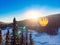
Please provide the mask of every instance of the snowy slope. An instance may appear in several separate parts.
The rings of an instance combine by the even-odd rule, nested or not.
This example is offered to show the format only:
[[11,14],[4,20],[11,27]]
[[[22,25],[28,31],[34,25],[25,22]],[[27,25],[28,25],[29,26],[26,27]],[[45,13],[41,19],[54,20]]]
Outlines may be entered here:
[[[34,45],[60,45],[60,28],[58,31],[58,35],[49,35],[45,33],[39,33],[33,30],[28,30],[32,32],[32,36],[34,43]],[[4,33],[5,35],[7,31],[8,30],[3,30],[2,32],[4,36],[5,37]],[[10,32],[12,32],[11,29]]]
[[49,35],[45,33],[38,33],[34,31],[32,31],[33,36],[32,34],[33,37],[32,37],[34,41],[34,44],[37,45],[60,45],[60,28],[58,31],[58,35]]

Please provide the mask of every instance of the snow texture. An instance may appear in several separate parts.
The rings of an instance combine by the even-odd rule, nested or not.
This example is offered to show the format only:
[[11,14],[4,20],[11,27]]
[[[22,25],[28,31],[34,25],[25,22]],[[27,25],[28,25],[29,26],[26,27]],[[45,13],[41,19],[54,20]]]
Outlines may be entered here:
[[[34,45],[60,45],[60,30],[59,28],[58,33],[57,35],[49,35],[46,33],[39,33],[33,30],[28,30],[32,32],[32,38],[34,42]],[[2,33],[3,37],[5,37],[5,35],[7,31],[8,30],[2,30]],[[10,29],[10,34],[12,32]],[[29,32],[28,34],[30,34]],[[4,39],[4,38],[3,38],[3,39]]]

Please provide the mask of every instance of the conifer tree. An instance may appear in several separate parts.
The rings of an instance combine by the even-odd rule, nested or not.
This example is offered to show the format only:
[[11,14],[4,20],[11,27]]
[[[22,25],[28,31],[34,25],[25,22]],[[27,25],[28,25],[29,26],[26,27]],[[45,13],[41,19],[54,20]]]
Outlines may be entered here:
[[2,45],[2,36],[1,27],[0,30],[0,45]]
[[26,45],[28,45],[28,30],[26,28]]
[[34,45],[32,37],[32,33],[30,31],[30,45]]
[[11,39],[13,39],[11,41],[12,45],[18,45],[18,28],[17,23],[15,18],[14,17],[13,24],[13,35]]
[[15,18],[14,17],[13,24],[13,35],[18,35],[18,28],[17,23]]
[[5,45],[11,45],[10,38],[9,29],[6,35],[6,40]]
[[23,29],[20,35],[20,45],[23,45],[25,43],[23,42],[24,40]]

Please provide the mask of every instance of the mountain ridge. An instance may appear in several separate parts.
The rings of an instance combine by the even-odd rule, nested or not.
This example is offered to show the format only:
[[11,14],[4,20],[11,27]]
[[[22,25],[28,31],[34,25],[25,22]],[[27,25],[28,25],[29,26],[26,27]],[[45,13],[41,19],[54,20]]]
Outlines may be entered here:
[[[17,21],[18,28],[19,27],[27,26],[28,29],[30,29],[38,31],[38,32],[42,30],[44,32],[46,32],[50,34],[57,34],[58,30],[58,29],[60,26],[60,14],[55,14],[53,15],[45,16],[48,20],[48,24],[46,26],[42,27],[39,23],[39,21],[41,17],[40,17],[36,20],[39,20],[35,22],[34,23],[35,19],[31,20],[33,19],[26,19],[21,21]],[[11,24],[7,24],[6,23],[5,28],[8,27],[13,27],[13,23],[9,23]],[[3,26],[2,25],[2,27],[3,27]]]

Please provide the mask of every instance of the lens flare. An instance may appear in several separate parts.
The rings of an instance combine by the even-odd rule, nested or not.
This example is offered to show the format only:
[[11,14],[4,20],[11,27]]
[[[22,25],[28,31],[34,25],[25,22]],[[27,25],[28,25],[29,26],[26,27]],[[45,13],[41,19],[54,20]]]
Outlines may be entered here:
[[48,23],[48,19],[44,17],[40,18],[39,22],[41,26],[46,26]]

